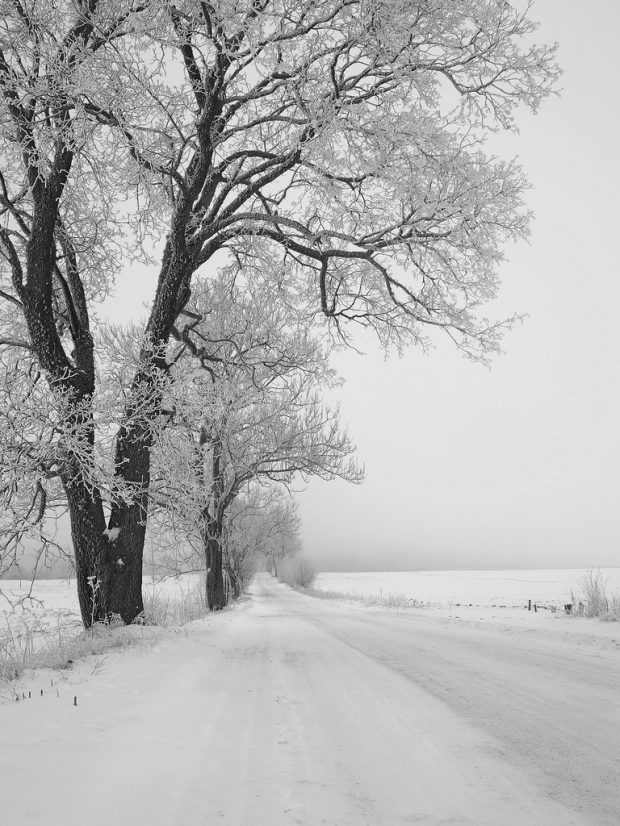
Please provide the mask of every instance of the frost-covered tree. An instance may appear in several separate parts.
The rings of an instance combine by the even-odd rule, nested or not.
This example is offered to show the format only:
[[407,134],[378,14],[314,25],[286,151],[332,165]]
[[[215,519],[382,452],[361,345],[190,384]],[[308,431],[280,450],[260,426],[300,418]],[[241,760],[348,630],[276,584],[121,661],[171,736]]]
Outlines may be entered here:
[[288,499],[274,504],[267,513],[266,520],[259,523],[256,527],[257,539],[256,548],[265,558],[268,569],[274,576],[278,577],[284,562],[302,551],[303,545],[300,534],[300,520],[297,513],[297,505],[295,501]]
[[[28,374],[34,362],[48,385],[41,409],[50,414],[41,427],[51,436],[43,462],[33,463],[25,451],[20,454],[40,503],[49,499],[49,487],[60,483],[70,516],[82,616],[86,624],[116,611],[129,620],[141,610],[141,599],[124,600],[125,585],[115,589],[113,556],[95,467],[96,429],[92,400],[96,390],[95,350],[91,316],[93,303],[106,294],[120,266],[120,253],[128,245],[121,239],[127,222],[119,200],[127,197],[127,178],[121,179],[113,148],[87,113],[89,99],[115,101],[115,46],[131,28],[142,6],[94,0],[51,3],[16,0],[1,3],[0,44],[0,249],[3,265],[0,277],[0,347],[6,352],[4,380],[24,387],[27,383],[12,375],[15,365]],[[124,508],[136,515],[135,497],[139,504],[144,480],[142,470],[124,459],[132,442],[129,433],[118,434],[116,472],[126,483],[127,497],[112,504],[113,528]],[[0,484],[3,507],[9,496],[12,514],[18,501],[11,476],[18,464]],[[136,377],[129,417],[141,406],[142,374]],[[124,581],[141,577],[140,566],[127,565]],[[27,483],[19,486],[28,513]],[[153,370],[142,371],[152,380]]]
[[[373,328],[384,345],[426,341],[427,330],[442,328],[468,356],[484,358],[495,350],[504,325],[482,318],[482,306],[495,295],[504,243],[527,234],[528,215],[521,202],[525,179],[518,166],[485,152],[485,136],[493,129],[512,128],[519,104],[535,110],[553,88],[558,74],[554,48],[533,45],[530,9],[492,0],[212,0],[135,0],[3,0],[0,33],[0,247],[2,254],[0,347],[29,349],[47,379],[52,404],[66,405],[68,431],[79,435],[79,451],[64,454],[59,475],[70,512],[80,600],[85,621],[117,612],[128,622],[142,610],[141,579],[154,418],[159,417],[168,365],[164,353],[177,316],[189,299],[193,274],[202,267],[234,266],[248,278],[268,272],[272,287],[304,314],[310,327],[322,317],[346,340],[349,321]],[[139,249],[154,256],[153,238],[164,237],[157,287],[143,336],[138,368],[127,387],[110,465],[119,494],[106,503],[87,466],[99,438],[92,405],[96,389],[93,306]],[[97,605],[92,610],[88,580],[97,583]]]
[[281,559],[298,553],[302,546],[300,534],[301,522],[297,512],[297,501],[288,494],[275,486],[267,489],[255,486],[244,496],[238,497],[228,511],[225,523],[224,548],[232,570],[232,580],[240,591],[250,574],[265,567],[275,573]]
[[205,285],[184,317],[192,320],[173,332],[180,344],[168,356],[175,366],[171,371],[170,424],[161,434],[156,446],[152,496],[168,513],[191,535],[200,535],[206,567],[207,603],[211,609],[222,607],[226,600],[222,572],[225,561],[224,540],[227,513],[239,495],[253,485],[290,485],[294,479],[315,476],[361,481],[362,471],[352,458],[353,447],[345,430],[340,426],[338,411],[323,403],[322,392],[337,383],[325,351],[308,332],[303,318],[295,320],[268,292],[269,282],[260,283],[257,278],[242,290],[238,279],[226,279]]
[[[251,483],[227,507],[224,515],[222,539],[223,565],[230,593],[237,598],[255,571],[266,569],[276,574],[282,560],[299,552],[302,547],[300,535],[301,521],[297,513],[298,507],[296,499],[282,486]],[[197,525],[187,520],[173,508],[158,511],[150,521],[147,542],[150,548],[153,574],[159,576],[177,576],[189,573],[204,573],[205,559],[201,536]]]

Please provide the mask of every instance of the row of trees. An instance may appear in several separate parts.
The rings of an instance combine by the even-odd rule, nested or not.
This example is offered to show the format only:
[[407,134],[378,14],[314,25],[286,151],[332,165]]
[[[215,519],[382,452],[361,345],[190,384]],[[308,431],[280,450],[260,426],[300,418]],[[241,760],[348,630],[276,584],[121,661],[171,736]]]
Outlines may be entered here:
[[[239,594],[249,558],[263,557],[270,568],[276,571],[279,558],[299,549],[299,522],[289,488],[294,479],[315,476],[361,481],[363,473],[352,457],[353,445],[339,422],[338,409],[323,404],[323,392],[339,383],[329,366],[326,349],[310,336],[304,324],[290,316],[255,279],[251,290],[224,272],[217,279],[196,281],[192,309],[183,309],[183,323],[174,327],[166,358],[170,370],[157,388],[159,411],[151,420],[151,478],[148,515],[152,544],[160,549],[158,568],[169,571],[206,570],[206,600],[212,610],[226,605],[231,582],[233,593]],[[14,491],[24,490],[25,456],[31,456],[35,476],[43,463],[53,464],[77,435],[66,427],[66,413],[56,417],[56,408],[45,408],[35,393],[16,398],[16,380],[5,383],[13,397],[4,414],[13,437],[2,442],[7,456],[20,456],[11,469]],[[119,413],[118,403],[140,362],[140,331],[109,326],[102,335],[101,366],[112,378],[103,398],[94,406],[101,431],[103,420],[114,421]],[[5,527],[12,532],[5,551],[5,565],[15,561],[22,539],[37,526],[46,560],[61,548],[51,541],[49,527],[43,520],[45,512],[63,511],[62,489],[57,485],[55,499],[48,499],[53,474],[46,488],[34,486],[42,498],[35,507],[16,496],[7,500]],[[111,488],[114,478],[102,455],[98,484],[110,497],[128,494]],[[104,532],[113,553],[119,533],[110,527]],[[191,549],[187,556],[166,553],[167,546]],[[113,563],[121,574],[125,563],[120,553]],[[28,438],[36,410],[37,431]],[[40,376],[35,377],[33,388],[40,384]]]
[[158,432],[152,455],[151,501],[159,511],[159,530],[164,533],[166,525],[175,525],[183,537],[191,536],[201,545],[207,574],[207,602],[210,607],[221,607],[225,602],[222,568],[225,557],[233,564],[228,570],[235,583],[241,573],[241,522],[267,508],[268,522],[272,530],[283,507],[270,505],[269,487],[288,487],[296,477],[316,476],[361,481],[362,474],[352,457],[353,447],[347,434],[339,425],[338,411],[323,404],[323,391],[334,386],[336,379],[329,367],[326,351],[309,334],[303,321],[290,316],[268,292],[268,285],[253,279],[251,293],[237,278],[227,279],[224,273],[217,282],[196,282],[197,299],[191,312],[185,311],[183,326],[173,328],[173,345],[168,358],[171,364],[169,393],[164,397],[169,424]]
[[[518,104],[535,110],[558,79],[554,48],[534,45],[530,10],[488,0],[208,0],[0,0],[0,349],[3,368],[0,495],[3,545],[10,553],[29,532],[44,530],[49,507],[66,507],[70,520],[80,604],[85,625],[117,613],[128,623],[140,614],[143,552],[148,519],[165,501],[178,523],[198,531],[212,576],[208,587],[213,606],[220,600],[217,550],[226,529],[224,515],[262,480],[289,482],[294,473],[354,476],[349,441],[318,395],[332,379],[314,335],[345,344],[355,324],[371,328],[385,347],[426,342],[426,331],[441,328],[469,358],[484,359],[496,350],[508,321],[493,324],[480,316],[481,307],[496,294],[503,244],[526,235],[529,216],[521,201],[526,181],[518,165],[485,152],[486,134],[498,128],[512,129]],[[158,270],[147,322],[129,336],[102,329],[94,309],[138,259]],[[268,446],[279,428],[278,449]]]

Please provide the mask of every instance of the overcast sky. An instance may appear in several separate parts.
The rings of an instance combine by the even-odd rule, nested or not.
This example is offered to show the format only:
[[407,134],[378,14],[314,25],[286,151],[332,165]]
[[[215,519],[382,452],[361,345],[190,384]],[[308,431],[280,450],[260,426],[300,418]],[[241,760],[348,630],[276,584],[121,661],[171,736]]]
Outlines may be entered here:
[[[528,201],[536,216],[530,243],[510,247],[502,271],[503,290],[490,313],[500,317],[529,312],[528,320],[506,337],[503,354],[489,370],[464,360],[447,341],[437,340],[437,349],[426,356],[417,349],[386,361],[370,341],[363,357],[350,352],[335,354],[334,363],[347,382],[339,394],[343,415],[366,466],[367,479],[361,486],[314,481],[299,495],[305,548],[321,569],[407,569],[617,566],[620,553],[620,325],[617,318],[620,307],[617,244],[620,235],[617,61],[620,8],[615,0],[593,0],[586,8],[577,0],[536,0],[533,17],[542,23],[539,40],[559,41],[563,96],[549,101],[538,115],[521,114],[521,135],[502,138],[498,146],[506,157],[519,156],[533,186]],[[152,277],[135,270],[119,288],[109,316],[134,303],[144,277],[145,296],[152,292]]]
[[322,568],[353,569],[616,566],[620,557],[620,276],[618,263],[620,159],[617,72],[617,39],[620,28],[620,5],[614,0],[594,0],[585,7],[579,0],[536,0],[533,17],[542,22],[540,40],[559,42],[563,95],[548,102],[537,116],[520,117],[521,135],[501,142],[502,154],[519,155],[533,185],[528,200],[536,216],[529,245],[508,248],[508,261],[502,268],[503,290],[495,308],[498,315],[527,312],[530,318],[504,340],[505,355],[495,361],[491,371],[463,360],[446,341],[426,357],[418,349],[386,362],[369,347],[365,356],[338,354],[334,363],[348,381],[341,394],[342,410],[366,467],[367,477],[362,487],[314,481],[301,496],[305,546]]

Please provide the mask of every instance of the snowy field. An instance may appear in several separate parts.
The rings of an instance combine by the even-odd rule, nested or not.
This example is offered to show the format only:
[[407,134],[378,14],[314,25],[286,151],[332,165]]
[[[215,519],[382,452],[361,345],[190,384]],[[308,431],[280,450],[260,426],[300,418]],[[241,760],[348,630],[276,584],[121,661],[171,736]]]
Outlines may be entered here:
[[[56,635],[78,634],[82,629],[75,579],[39,580],[33,583],[29,580],[0,580],[0,645],[7,634],[26,636],[33,641],[35,646]],[[144,577],[143,588],[145,602],[153,595],[161,601],[179,599],[200,584],[200,574],[170,577],[160,581],[153,581],[151,577]]]
[[[374,610],[403,611],[451,623],[474,625],[503,633],[523,632],[534,633],[541,639],[562,641],[573,646],[592,646],[617,650],[619,637],[617,607],[620,603],[620,567],[590,570],[582,569],[523,570],[320,573],[315,583],[315,593],[367,610],[369,606]],[[580,603],[587,604],[584,580],[590,576],[600,579],[610,603],[615,600],[616,614],[605,617],[608,621],[579,615]],[[563,607],[569,603],[574,604],[576,612],[568,616]]]
[[[320,573],[315,584],[315,589],[356,597],[372,597],[389,601],[410,600],[433,606],[450,607],[459,606],[512,608],[527,605],[529,600],[540,605],[562,608],[566,604],[582,598],[582,584],[587,571],[583,569],[557,569],[553,570],[421,571],[392,572]],[[609,595],[620,594],[620,568],[599,569]]]

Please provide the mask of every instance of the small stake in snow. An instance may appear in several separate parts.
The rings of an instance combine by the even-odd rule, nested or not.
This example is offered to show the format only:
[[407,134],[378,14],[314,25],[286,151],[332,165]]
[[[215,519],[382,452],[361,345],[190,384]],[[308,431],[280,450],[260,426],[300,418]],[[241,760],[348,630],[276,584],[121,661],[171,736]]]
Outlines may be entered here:
[[30,700],[31,696],[31,691],[29,691],[28,693],[28,697]]
[[41,689],[40,691],[40,695],[42,698],[44,691],[43,693],[43,689]]
[[74,706],[77,706],[77,696],[74,696]]
[[532,599],[528,600],[528,611],[531,611],[531,607],[532,603],[531,604],[531,600]]

